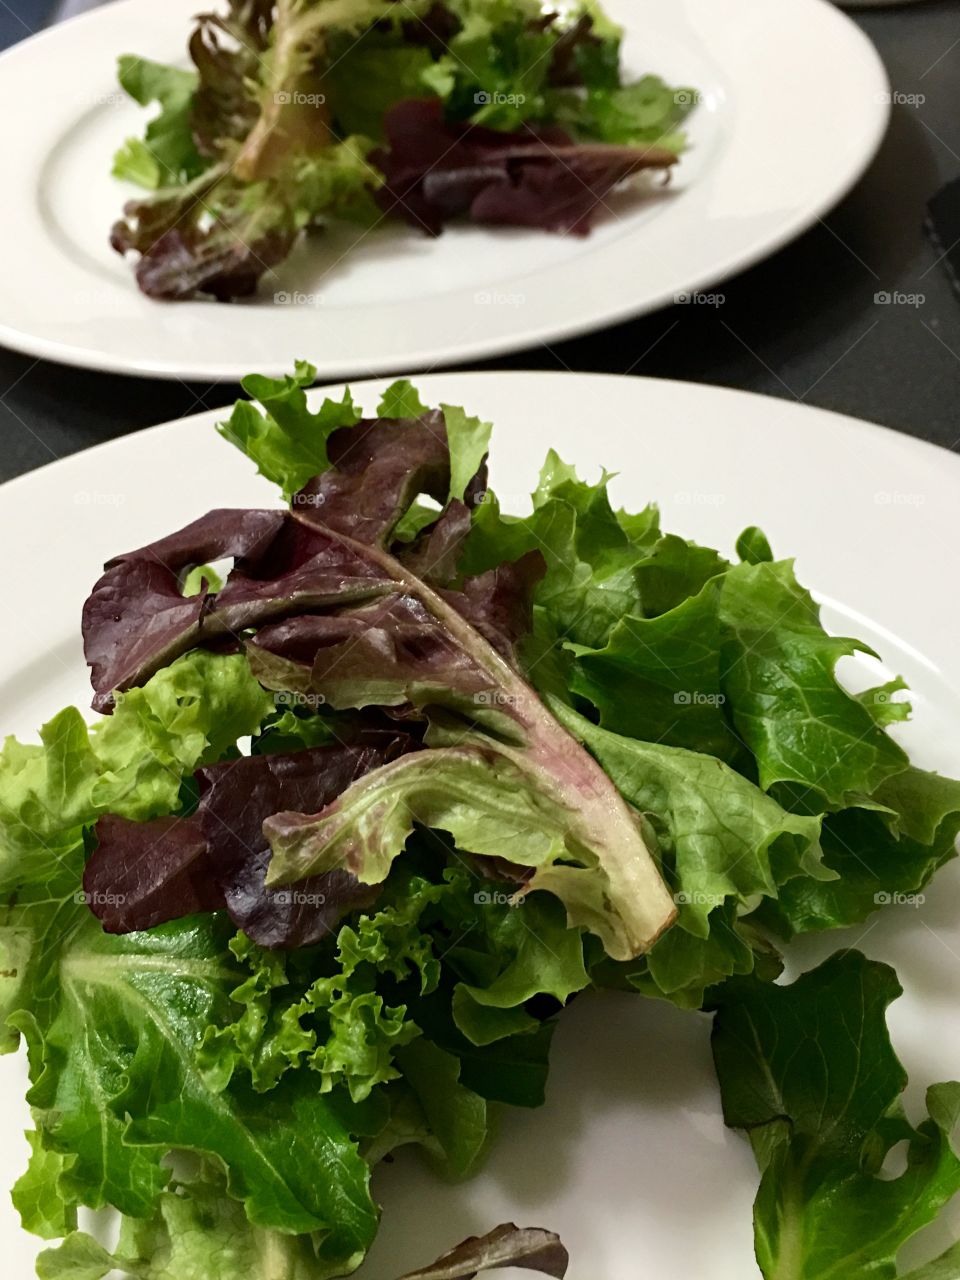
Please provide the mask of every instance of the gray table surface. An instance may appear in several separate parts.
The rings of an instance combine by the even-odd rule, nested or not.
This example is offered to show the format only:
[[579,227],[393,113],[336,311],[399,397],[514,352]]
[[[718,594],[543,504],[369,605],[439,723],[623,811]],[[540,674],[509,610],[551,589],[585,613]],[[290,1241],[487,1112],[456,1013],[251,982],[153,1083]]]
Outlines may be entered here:
[[[727,301],[721,309],[677,307],[568,342],[531,349],[476,367],[614,372],[721,384],[788,398],[866,418],[953,449],[960,447],[957,389],[960,384],[960,303],[923,229],[926,200],[946,181],[960,175],[960,0],[929,0],[922,4],[863,12],[856,20],[877,45],[887,65],[898,101],[886,141],[864,180],[834,212],[795,243],[722,287]],[[236,386],[153,382],[74,370],[0,349],[0,481],[89,446],[154,423],[232,401]],[[13,43],[47,22],[54,7],[46,0],[0,0],[0,45]],[[921,305],[879,305],[874,298],[880,292],[923,295]],[[811,92],[817,92],[816,66],[810,67]]]

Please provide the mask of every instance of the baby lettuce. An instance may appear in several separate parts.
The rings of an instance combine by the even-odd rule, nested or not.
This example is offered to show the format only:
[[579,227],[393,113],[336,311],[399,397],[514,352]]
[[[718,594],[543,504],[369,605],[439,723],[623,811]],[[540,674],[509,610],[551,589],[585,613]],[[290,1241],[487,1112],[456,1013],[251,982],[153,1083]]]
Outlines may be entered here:
[[[407,753],[328,795],[311,810],[279,806],[260,823],[272,850],[266,888],[347,872],[364,886],[382,883],[417,823],[449,832],[460,847],[487,859],[507,853],[525,893],[545,889],[563,900],[570,923],[591,929],[613,959],[628,960],[646,950],[676,914],[636,820],[605,773],[551,715],[515,666],[511,631],[526,620],[523,598],[542,567],[538,555],[441,587],[431,547],[457,529],[485,484],[480,471],[453,497],[452,448],[474,454],[484,437],[471,429],[449,438],[442,412],[411,419],[367,419],[329,435],[325,444],[330,465],[292,497],[292,512],[213,512],[173,535],[111,561],[84,608],[84,635],[99,706],[107,708],[116,688],[138,683],[179,651],[243,632],[252,672],[266,688],[340,711],[391,707],[425,723],[428,751]],[[120,868],[135,858],[132,831],[111,825],[95,857],[97,883],[128,884]],[[168,838],[157,828],[140,831],[141,849],[153,844],[175,875],[201,855],[182,824]],[[209,558],[232,555],[235,564],[218,592],[184,598],[178,584],[184,572]],[[133,929],[158,923],[152,884],[148,896],[124,892],[124,915],[99,911],[107,927]],[[423,493],[448,506],[412,543],[397,541],[397,530]],[[431,584],[408,566],[425,555]],[[267,402],[283,400],[285,384],[268,390]]]
[[[430,410],[407,381],[392,385],[371,418],[347,395],[310,405],[311,366],[283,379],[253,378],[222,431],[285,496],[286,508],[212,512],[173,534],[109,561],[82,619],[99,720],[92,729],[72,707],[50,720],[34,745],[8,740],[0,757],[0,998],[4,1049],[29,1048],[32,1159],[13,1196],[26,1228],[62,1244],[41,1255],[40,1276],[87,1280],[115,1270],[141,1280],[233,1280],[242,1275],[326,1280],[359,1266],[378,1226],[370,1179],[382,1159],[409,1145],[447,1176],[469,1176],[493,1142],[499,1108],[543,1103],[552,1035],[562,1006],[606,986],[715,1012],[715,1053],[728,1123],[750,1132],[761,1168],[756,1253],[769,1280],[896,1277],[895,1252],[960,1186],[952,1135],[958,1085],[935,1086],[917,1126],[898,1107],[904,1078],[887,1040],[883,1013],[898,989],[890,970],[847,953],[785,987],[775,938],[857,922],[901,894],[920,892],[956,850],[960,784],[914,768],[887,730],[910,712],[896,681],[853,697],[836,678],[837,659],[864,646],[824,633],[815,603],[755,528],[737,542],[738,562],[663,531],[655,507],[628,514],[551,453],[526,516],[502,513],[485,473],[490,426],[452,405]],[[505,1225],[412,1275],[452,1280],[511,1263],[561,1277],[567,1257],[554,1237]],[[110,1205],[122,1213],[120,1240],[112,1254],[78,1229],[78,1209]],[[886,1153],[903,1139],[911,1152],[904,1175],[881,1176]],[[909,1279],[952,1277],[956,1249]],[[568,57],[601,55],[585,28]]]
[[147,189],[148,194],[129,200],[110,240],[119,254],[137,254],[137,284],[150,297],[172,300],[207,294],[223,301],[249,294],[290,252],[303,232],[342,218],[370,227],[387,215],[403,218],[431,234],[460,214],[478,221],[584,233],[611,190],[643,168],[669,173],[685,143],[680,127],[696,96],[675,90],[653,76],[624,86],[620,70],[620,35],[591,2],[553,14],[537,3],[503,3],[497,0],[227,0],[224,11],[200,14],[189,42],[193,70],[167,67],[126,54],[119,63],[120,84],[138,103],[159,105],[142,138],[129,138],[114,159],[114,174]]
[[[117,1271],[141,1280],[231,1280],[236,1276],[263,1276],[273,1280],[314,1280],[320,1273],[308,1240],[295,1236],[265,1238],[244,1219],[242,1210],[224,1196],[215,1176],[206,1175],[179,1186],[177,1194],[165,1194],[155,1219],[144,1222],[125,1219],[116,1251],[111,1253],[89,1235],[74,1232],[58,1249],[45,1251],[38,1261],[39,1280],[100,1280]],[[535,1228],[519,1228],[508,1222],[481,1237],[470,1237],[429,1266],[407,1273],[399,1280],[471,1280],[479,1273],[507,1267],[517,1267],[563,1280],[568,1264],[568,1254],[556,1234]]]
[[[931,1280],[956,1274],[956,1246],[936,1262],[906,1274],[897,1269],[895,1257],[906,1240],[933,1219],[960,1188],[960,1148],[956,1145],[960,1111],[960,1082],[937,1084],[926,1091],[926,1115],[916,1126],[907,1119],[899,1099],[908,1079],[891,1046],[885,1022],[886,1007],[902,992],[892,969],[851,950],[837,954],[787,987],[741,978],[727,984],[716,997],[713,1048],[727,1125],[746,1131],[762,1174],[754,1215],[758,1263],[767,1280],[896,1280]],[[887,1154],[900,1142],[907,1145],[906,1169],[895,1177],[882,1173]]]

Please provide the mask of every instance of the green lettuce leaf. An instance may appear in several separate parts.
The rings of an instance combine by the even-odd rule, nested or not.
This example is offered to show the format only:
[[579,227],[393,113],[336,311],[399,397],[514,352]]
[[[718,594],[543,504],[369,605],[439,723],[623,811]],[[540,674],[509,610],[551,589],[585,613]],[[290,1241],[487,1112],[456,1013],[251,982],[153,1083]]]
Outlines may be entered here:
[[153,1213],[145,1218],[123,1217],[117,1248],[111,1253],[92,1237],[82,1232],[70,1233],[59,1247],[41,1253],[37,1268],[39,1280],[101,1280],[113,1272],[139,1280],[236,1280],[237,1276],[259,1277],[268,1275],[279,1280],[323,1280],[343,1273],[337,1264],[322,1259],[318,1237],[267,1231],[250,1223],[241,1204],[226,1193],[222,1179],[211,1169],[161,1195]]
[[700,1006],[704,989],[731,973],[747,971],[753,967],[753,947],[738,927],[737,913],[756,904],[758,898],[777,898],[781,885],[800,875],[815,879],[833,874],[821,866],[820,818],[791,814],[747,780],[714,757],[618,736],[598,727],[551,699],[550,704],[558,718],[587,746],[627,800],[648,819],[655,833],[665,875],[673,887],[680,914],[676,925],[656,943],[639,967],[628,970],[642,990],[652,988],[681,1004]]
[[764,902],[757,918],[784,936],[860,923],[876,910],[889,905],[921,905],[923,892],[938,869],[956,856],[956,840],[960,830],[960,782],[911,767],[884,782],[875,792],[871,808],[851,808],[825,817],[823,824],[824,865],[836,874],[830,881],[799,878],[784,885],[777,902]]
[[182,780],[200,765],[220,759],[242,737],[255,731],[274,704],[254,680],[243,657],[195,651],[162,670],[143,687],[118,696],[114,712],[89,729],[75,707],[61,712],[41,730],[41,743],[25,745],[8,738],[0,759],[0,1052],[16,1049],[19,1037],[9,1015],[26,1008],[43,1023],[56,1000],[59,986],[57,952],[89,914],[81,890],[85,828],[107,811],[142,821],[180,808]]
[[515,906],[505,904],[506,893],[481,889],[475,896],[489,920],[481,923],[487,955],[492,957],[498,969],[492,977],[490,961],[471,955],[467,947],[460,947],[451,958],[452,965],[467,979],[455,987],[452,1010],[457,1027],[473,1044],[486,1045],[514,1034],[536,1030],[540,1024],[523,1007],[534,996],[548,995],[561,1004],[591,984],[585,964],[583,935],[579,930],[567,928],[563,910],[559,903],[544,894],[532,894]]
[[74,1158],[57,1179],[59,1191],[70,1203],[113,1204],[135,1217],[150,1213],[170,1175],[160,1161],[171,1148],[216,1157],[227,1171],[229,1192],[244,1203],[250,1222],[262,1228],[323,1234],[323,1252],[342,1262],[362,1255],[376,1230],[376,1214],[368,1192],[369,1171],[344,1121],[344,1102],[331,1106],[307,1073],[293,1073],[264,1095],[235,1077],[224,1090],[213,1090],[196,1057],[208,1023],[226,1021],[236,978],[223,944],[224,922],[209,916],[119,938],[106,937],[91,918],[60,951],[60,1004],[49,1028],[42,1031],[33,1020],[17,1019],[30,1040],[35,1082],[29,1094],[44,1145]]
[[434,58],[426,47],[396,43],[389,32],[370,32],[361,40],[350,38],[334,43],[331,48],[332,65],[325,78],[331,111],[341,133],[362,135],[378,141],[383,140],[385,115],[392,106],[405,99],[434,96],[443,82],[436,79]]
[[[726,1123],[748,1133],[762,1174],[754,1212],[757,1258],[765,1278],[776,1280],[893,1280],[898,1275],[895,1259],[902,1244],[935,1216],[960,1188],[960,1159],[952,1142],[960,1114],[960,1083],[934,1085],[926,1094],[927,1115],[916,1127],[908,1121],[899,1102],[907,1077],[890,1044],[885,1018],[887,1007],[901,992],[893,970],[854,952],[840,952],[789,986],[777,986],[748,978],[732,980],[717,993],[713,1046]],[[880,1173],[888,1152],[901,1141],[908,1146],[906,1170],[893,1177]]]
[[538,551],[544,556],[547,572],[535,591],[535,602],[549,620],[553,636],[577,644],[601,647],[624,614],[641,612],[636,566],[650,555],[659,538],[658,512],[653,507],[625,522],[612,510],[606,490],[606,476],[595,486],[579,480],[573,470],[550,451],[533,498],[534,512],[525,518],[503,515],[496,497],[490,492],[476,513],[461,561],[461,570],[468,575],[482,573],[506,561],[514,561],[530,551]]
[[578,137],[622,145],[655,145],[679,153],[686,147],[686,136],[681,127],[698,102],[698,92],[689,88],[676,88],[652,73],[630,84],[603,85],[589,90],[585,96],[566,92],[555,93],[548,98],[550,113]]
[[114,158],[113,175],[152,190],[179,182],[186,182],[200,173],[205,163],[198,154],[194,141],[191,120],[193,98],[199,80],[196,73],[128,54],[119,57],[118,78],[123,89],[141,106],[159,103],[160,111],[146,127],[145,138],[129,138]]
[[316,367],[298,360],[295,373],[279,380],[252,374],[242,382],[244,390],[263,407],[262,414],[251,401],[238,400],[229,419],[217,427],[218,431],[256,463],[259,473],[281,488],[287,501],[312,478],[329,468],[325,442],[335,430],[357,424],[361,416],[348,390],[341,401],[325,399],[319,410],[313,412],[308,407],[306,391],[316,380]]
[[840,657],[871,650],[859,641],[826,635],[820,623],[819,609],[808,592],[797,583],[791,562],[741,564],[724,575],[720,603],[725,638],[723,683],[735,727],[756,758],[761,786],[766,790],[780,783],[791,784],[819,807],[839,808],[873,793],[885,780],[906,768],[909,760],[861,700],[846,693],[836,682],[834,670]]
[[601,726],[622,735],[684,748],[713,756],[735,766],[743,761],[744,751],[724,713],[726,695],[722,692],[718,610],[721,579],[713,578],[697,593],[667,612],[649,618],[626,616],[614,627],[605,646],[597,649],[568,645],[577,657],[571,676],[571,689],[597,707]]

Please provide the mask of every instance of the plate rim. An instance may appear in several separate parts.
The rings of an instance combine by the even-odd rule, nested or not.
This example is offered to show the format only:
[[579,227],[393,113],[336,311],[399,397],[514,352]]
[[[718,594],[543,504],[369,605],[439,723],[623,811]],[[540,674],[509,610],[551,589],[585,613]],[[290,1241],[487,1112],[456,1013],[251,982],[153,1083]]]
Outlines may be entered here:
[[[771,402],[778,407],[773,417],[782,412],[802,418],[830,418],[840,430],[879,438],[914,449],[932,463],[949,458],[948,468],[955,468],[960,485],[960,455],[947,447],[891,426],[840,411],[759,391],[716,383],[599,371],[521,369],[481,370],[448,368],[410,374],[412,380],[428,385],[432,380],[455,378],[473,382],[518,381],[527,379],[572,380],[621,384],[626,382],[666,389],[682,397],[691,390],[708,397],[716,395],[732,400],[748,400],[754,404]],[[145,426],[51,460],[0,483],[0,515],[2,519],[7,498],[46,482],[52,472],[100,460],[107,452],[134,447],[142,438],[153,438],[174,427],[202,428],[230,415],[231,404],[221,408],[207,409]],[[314,383],[305,391],[312,407],[326,396],[342,393],[348,386],[359,402],[365,390],[387,383],[394,375],[387,373],[360,379],[347,378]],[[782,430],[782,424],[772,423],[771,432]],[[237,399],[251,399],[241,393]]]

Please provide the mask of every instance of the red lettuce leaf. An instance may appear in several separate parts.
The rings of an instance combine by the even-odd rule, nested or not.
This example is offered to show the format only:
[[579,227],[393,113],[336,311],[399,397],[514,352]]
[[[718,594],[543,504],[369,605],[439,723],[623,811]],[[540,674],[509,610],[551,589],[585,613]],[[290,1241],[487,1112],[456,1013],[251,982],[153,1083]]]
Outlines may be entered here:
[[662,148],[575,142],[563,129],[551,127],[538,130],[529,126],[512,133],[445,121],[442,104],[436,98],[399,102],[384,118],[388,146],[372,154],[371,160],[386,176],[376,198],[386,214],[402,218],[435,236],[451,218],[466,216],[477,222],[532,227],[560,233],[586,234],[597,211],[614,188],[643,169],[669,170],[678,156]]
[[470,1237],[429,1266],[404,1275],[400,1280],[472,1280],[479,1272],[511,1267],[540,1272],[557,1280],[564,1280],[569,1263],[569,1255],[556,1233],[537,1228],[518,1228],[513,1222],[499,1226],[482,1237]]
[[[326,443],[330,468],[293,497],[294,516],[279,510],[215,510],[168,537],[110,560],[83,608],[84,643],[98,710],[110,711],[113,693],[139,684],[189,648],[235,639],[242,630],[288,615],[370,599],[397,585],[364,554],[361,544],[387,544],[399,519],[421,492],[446,503],[451,481],[450,453],[443,413],[436,411],[415,419],[369,419],[334,432]],[[400,550],[412,569],[433,582],[448,581],[454,575],[457,551],[469,528],[469,509],[479,500],[487,480],[483,464],[467,486],[464,503],[452,502],[436,521]],[[235,562],[220,593],[183,597],[181,578],[192,567],[228,557]]]
[[348,871],[336,870],[306,880],[294,890],[266,890],[264,882],[271,851],[261,829],[266,818],[286,807],[315,807],[332,803],[352,782],[418,745],[415,739],[400,732],[364,731],[355,744],[315,748],[289,754],[247,756],[200,769],[194,777],[201,793],[195,814],[140,823],[110,815],[100,818],[95,829],[97,845],[84,870],[84,888],[89,906],[108,933],[125,933],[149,928],[191,914],[226,909],[234,923],[263,947],[284,948],[312,945],[321,940],[347,912],[372,904],[380,889],[360,884]]
[[140,254],[135,271],[138,286],[146,295],[159,300],[184,300],[205,292],[222,301],[253,294],[262,275],[286,259],[301,231],[293,212],[274,190],[253,191],[230,173],[222,161],[185,186],[164,188],[153,194],[127,202],[122,217],[111,229],[111,247],[123,256],[133,251]]
[[[336,538],[292,520],[283,511],[213,511],[169,537],[111,560],[83,608],[83,637],[98,710],[110,711],[113,692],[138,685],[189,648],[235,638],[243,629],[285,613],[374,596],[388,586],[377,567]],[[193,597],[182,596],[181,579],[186,570],[219,558],[234,557],[235,564],[218,595],[204,591]]]
[[268,48],[273,19],[274,0],[230,0],[228,14],[207,13],[199,15],[189,43],[189,51],[198,73],[198,83],[191,109],[191,125],[195,144],[200,155],[219,158],[230,151],[229,142],[242,142],[254,125],[260,110],[251,86],[257,82],[264,54]]
[[[416,595],[399,592],[328,614],[302,614],[259,629],[246,648],[254,675],[269,689],[319,696],[337,710],[372,705],[410,708],[427,706],[432,699],[449,706],[454,697],[466,712],[496,702],[497,683],[471,651],[461,644]],[[510,662],[515,660],[514,644],[530,629],[532,590],[546,568],[541,554],[535,551],[514,565],[504,565],[464,584],[462,590],[441,592],[442,597]]]
[[450,485],[450,455],[443,413],[435,410],[417,419],[365,419],[355,426],[339,430],[330,437],[327,446],[331,469],[311,480],[293,500],[293,506],[304,519],[367,544],[385,544],[405,510],[418,495],[427,494],[439,502],[446,502]]

